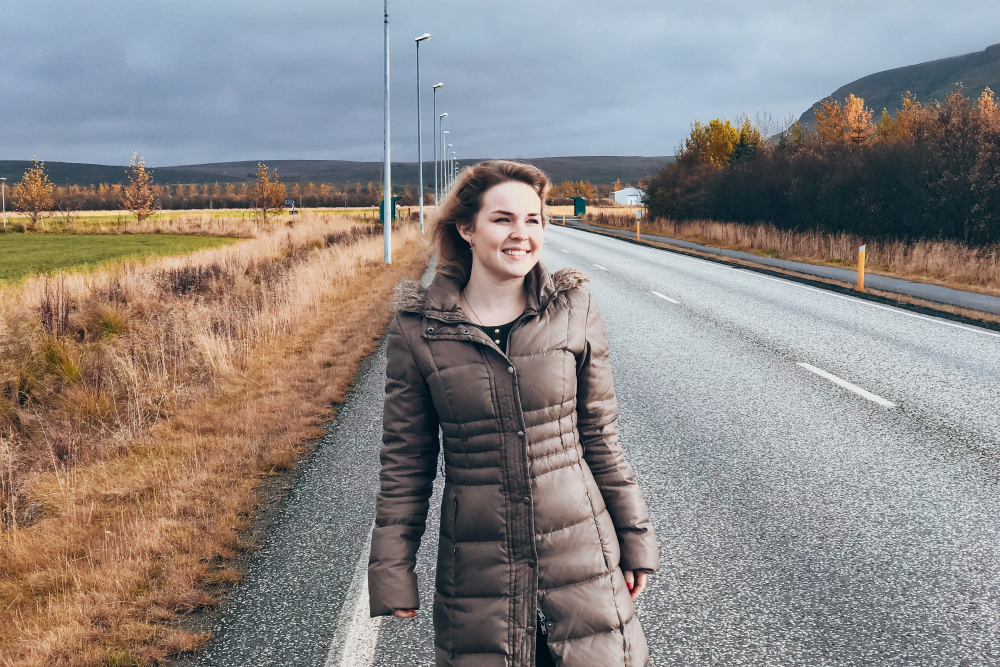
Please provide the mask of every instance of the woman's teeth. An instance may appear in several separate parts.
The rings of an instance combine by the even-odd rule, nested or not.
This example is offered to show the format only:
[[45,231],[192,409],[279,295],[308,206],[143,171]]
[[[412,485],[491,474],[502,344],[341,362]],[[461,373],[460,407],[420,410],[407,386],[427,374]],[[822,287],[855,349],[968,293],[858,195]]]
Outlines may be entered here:
[[527,254],[527,250],[504,250],[502,251],[505,255],[516,257],[523,257]]

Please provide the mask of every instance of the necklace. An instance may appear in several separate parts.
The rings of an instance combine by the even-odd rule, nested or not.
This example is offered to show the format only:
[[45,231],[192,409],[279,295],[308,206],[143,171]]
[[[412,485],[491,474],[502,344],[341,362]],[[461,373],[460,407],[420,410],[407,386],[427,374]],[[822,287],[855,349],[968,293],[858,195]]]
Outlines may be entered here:
[[463,289],[461,293],[462,298],[469,307],[471,312],[478,322],[478,324],[483,325],[483,321],[482,320],[475,311],[471,304],[467,298]]

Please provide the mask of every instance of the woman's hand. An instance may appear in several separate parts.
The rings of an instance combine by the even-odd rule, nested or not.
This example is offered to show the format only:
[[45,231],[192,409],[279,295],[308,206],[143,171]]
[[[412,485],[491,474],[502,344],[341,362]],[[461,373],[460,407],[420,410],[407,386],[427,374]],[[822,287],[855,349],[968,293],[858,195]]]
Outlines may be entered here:
[[404,619],[413,618],[417,615],[417,611],[413,609],[398,609],[393,611],[393,614],[395,617]]
[[644,589],[646,585],[647,573],[643,572],[624,571],[623,574],[632,600],[636,599]]

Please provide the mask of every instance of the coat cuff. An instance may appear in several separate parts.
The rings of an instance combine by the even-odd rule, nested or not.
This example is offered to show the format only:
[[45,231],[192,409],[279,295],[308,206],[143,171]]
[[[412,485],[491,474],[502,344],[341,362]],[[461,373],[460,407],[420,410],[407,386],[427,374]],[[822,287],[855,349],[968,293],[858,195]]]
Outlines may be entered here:
[[371,618],[387,615],[398,609],[418,609],[420,604],[415,569],[415,558],[407,558],[408,554],[393,553],[391,547],[410,543],[402,537],[413,528],[396,524],[395,526],[377,527],[373,530],[372,547],[370,554],[368,568],[368,587]]
[[624,571],[639,571],[654,572],[658,571],[660,566],[658,550],[655,539],[650,532],[638,533],[627,531],[620,531],[618,535],[621,555],[620,560],[620,568]]

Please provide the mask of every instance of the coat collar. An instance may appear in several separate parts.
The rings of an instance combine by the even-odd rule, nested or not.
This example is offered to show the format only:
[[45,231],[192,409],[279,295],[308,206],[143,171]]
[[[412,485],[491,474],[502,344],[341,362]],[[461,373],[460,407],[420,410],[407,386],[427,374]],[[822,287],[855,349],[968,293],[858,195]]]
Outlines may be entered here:
[[[428,288],[424,288],[418,281],[404,281],[397,285],[393,302],[393,309],[397,312],[408,312],[447,322],[469,321],[466,315],[459,306],[460,285],[453,277],[437,273]],[[561,292],[582,288],[591,278],[577,269],[568,268],[559,270],[551,275],[539,261],[526,277],[526,312],[540,312]]]

